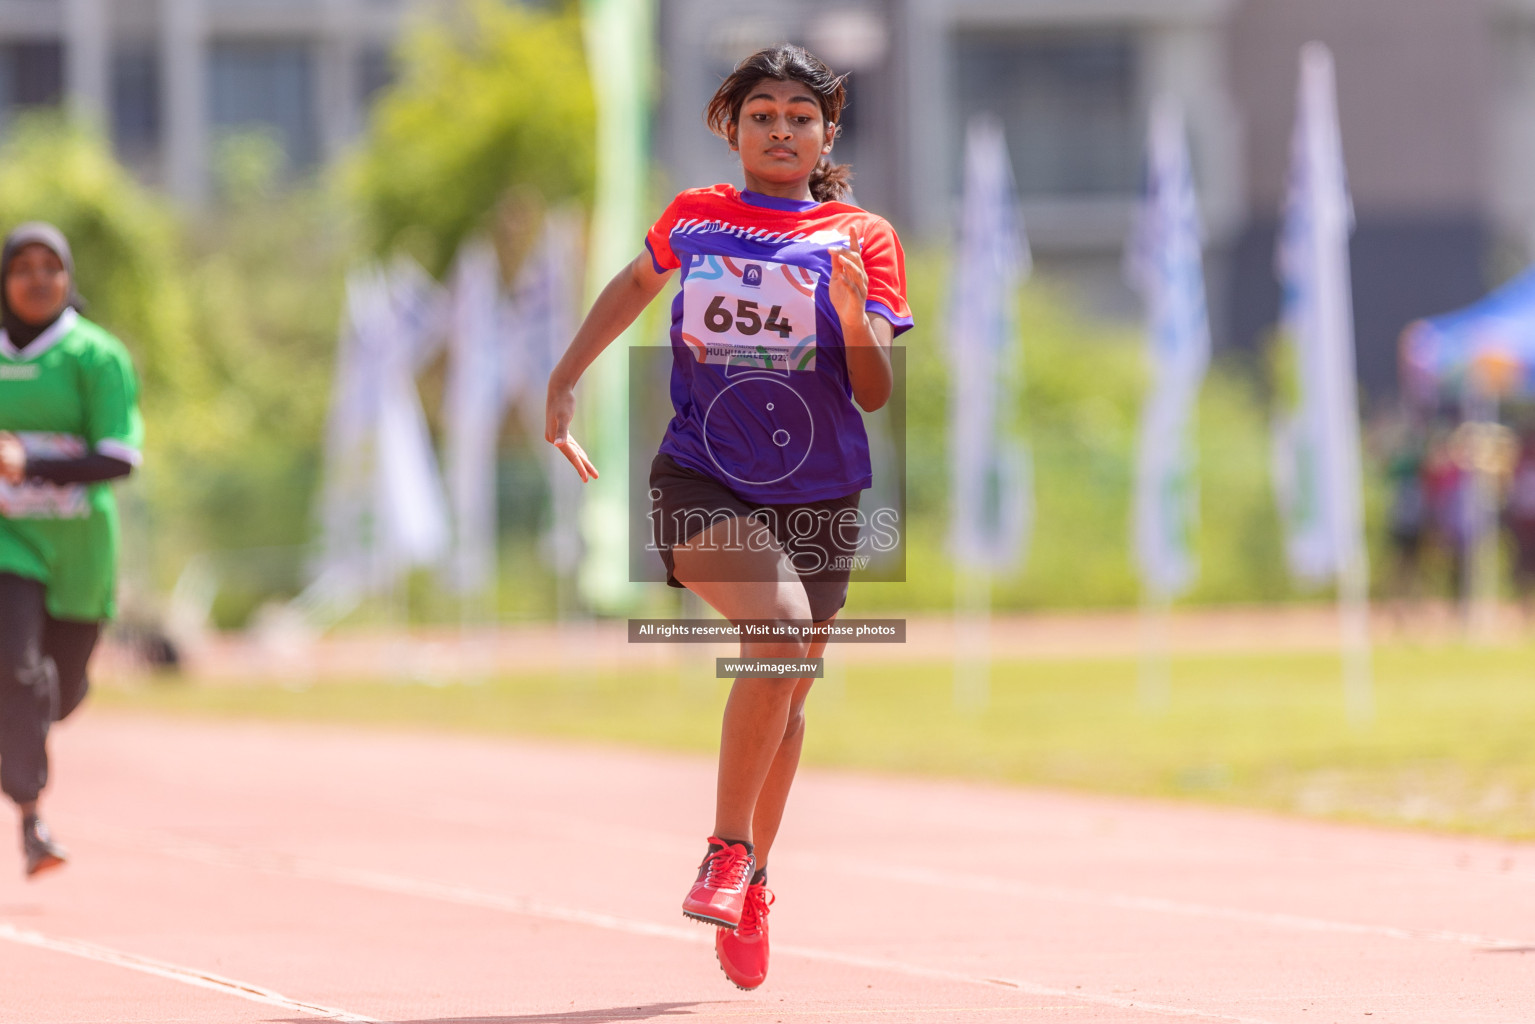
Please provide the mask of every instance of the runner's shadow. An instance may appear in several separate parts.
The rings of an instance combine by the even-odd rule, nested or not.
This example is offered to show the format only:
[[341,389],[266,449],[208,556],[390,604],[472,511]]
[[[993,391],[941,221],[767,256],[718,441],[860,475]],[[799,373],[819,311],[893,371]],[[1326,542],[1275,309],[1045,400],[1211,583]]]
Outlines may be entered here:
[[[692,1008],[719,1004],[692,1002],[669,1002],[635,1006],[623,1006],[606,1009],[588,1010],[572,1010],[526,1015],[461,1017],[406,1020],[395,1020],[390,1024],[558,1024],[563,1021],[572,1024],[618,1024],[622,1022],[651,1020],[664,1017],[692,1016]],[[273,1024],[315,1024],[312,1018],[280,1021]]]

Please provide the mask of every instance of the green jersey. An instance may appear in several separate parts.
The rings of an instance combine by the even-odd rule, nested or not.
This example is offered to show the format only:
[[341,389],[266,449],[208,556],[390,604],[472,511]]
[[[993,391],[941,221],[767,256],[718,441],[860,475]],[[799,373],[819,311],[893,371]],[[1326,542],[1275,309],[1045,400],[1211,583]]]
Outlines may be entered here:
[[[0,430],[17,434],[31,459],[76,458],[95,452],[138,464],[144,428],[138,407],[138,384],[130,357],[120,340],[68,308],[54,324],[20,352],[0,331]],[[0,572],[38,580],[47,586],[47,609],[53,618],[89,621],[111,617],[114,612],[118,535],[116,506],[109,483],[59,485],[31,480],[15,486],[0,482]]]

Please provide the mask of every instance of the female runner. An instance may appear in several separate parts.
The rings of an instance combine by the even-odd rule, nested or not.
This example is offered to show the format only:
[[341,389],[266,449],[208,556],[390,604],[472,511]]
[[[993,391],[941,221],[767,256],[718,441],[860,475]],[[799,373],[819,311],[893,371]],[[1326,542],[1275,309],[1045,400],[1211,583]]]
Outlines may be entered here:
[[[858,531],[858,493],[872,484],[868,442],[857,406],[872,412],[888,401],[893,385],[889,345],[912,322],[906,306],[903,256],[896,234],[883,219],[843,202],[851,170],[828,161],[845,97],[844,81],[802,48],[784,45],[750,55],[725,79],[706,110],[706,122],[741,158],[745,191],[724,184],[682,192],[647,234],[646,248],[599,296],[549,380],[546,434],[587,481],[598,472],[569,432],[579,376],[681,269],[683,285],[673,305],[671,393],[675,411],[650,473],[653,533],[672,585],[690,588],[732,623],[830,624],[845,600]],[[801,667],[784,677],[737,677],[725,708],[719,759],[715,825],[696,881],[682,904],[686,916],[717,925],[716,952],[725,974],[741,988],[756,988],[765,978],[768,960],[766,867],[800,755],[810,678]],[[741,658],[802,659],[820,657],[826,642],[801,632],[775,639],[741,639]]]
[[46,740],[51,724],[77,708],[88,688],[86,669],[103,620],[113,615],[117,540],[116,509],[107,480],[125,476],[138,464],[142,437],[135,373],[126,350],[115,337],[78,315],[71,252],[65,237],[53,226],[34,222],[11,232],[0,255],[0,430],[0,787],[20,808],[27,877],[64,864],[66,857],[38,816],[38,799],[49,778]]

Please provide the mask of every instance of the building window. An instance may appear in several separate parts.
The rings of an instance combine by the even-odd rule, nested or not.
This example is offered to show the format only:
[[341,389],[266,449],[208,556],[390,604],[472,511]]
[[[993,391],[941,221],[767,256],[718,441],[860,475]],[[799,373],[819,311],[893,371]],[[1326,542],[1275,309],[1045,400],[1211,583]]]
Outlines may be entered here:
[[955,38],[955,61],[959,104],[965,118],[984,111],[1000,118],[1006,132],[1019,192],[1026,197],[1087,197],[1130,194],[1136,190],[1139,171],[1139,138],[1136,130],[1134,45],[1130,33],[1121,31],[1043,32],[965,31]]
[[0,116],[7,117],[19,109],[55,105],[61,101],[63,90],[63,70],[62,47],[59,43],[13,43],[0,46]]
[[114,141],[120,153],[131,158],[154,153],[160,139],[160,84],[157,54],[152,44],[118,49],[112,57],[112,128]]
[[318,162],[319,154],[313,63],[310,47],[302,42],[241,42],[215,42],[209,53],[211,120],[216,132],[268,131],[286,154],[291,168],[307,168]]
[[392,84],[395,79],[395,69],[392,52],[388,47],[380,45],[370,45],[362,48],[358,55],[357,66],[359,96],[364,105],[369,105],[378,93]]

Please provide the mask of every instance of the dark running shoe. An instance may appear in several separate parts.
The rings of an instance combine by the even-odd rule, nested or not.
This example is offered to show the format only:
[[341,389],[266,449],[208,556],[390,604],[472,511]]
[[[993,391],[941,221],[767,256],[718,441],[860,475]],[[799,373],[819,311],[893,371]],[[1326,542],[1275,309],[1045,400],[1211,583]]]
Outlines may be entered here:
[[22,827],[22,844],[26,859],[26,877],[33,878],[47,871],[61,866],[67,862],[67,852],[55,842],[46,824],[36,817],[32,817],[25,820]]

